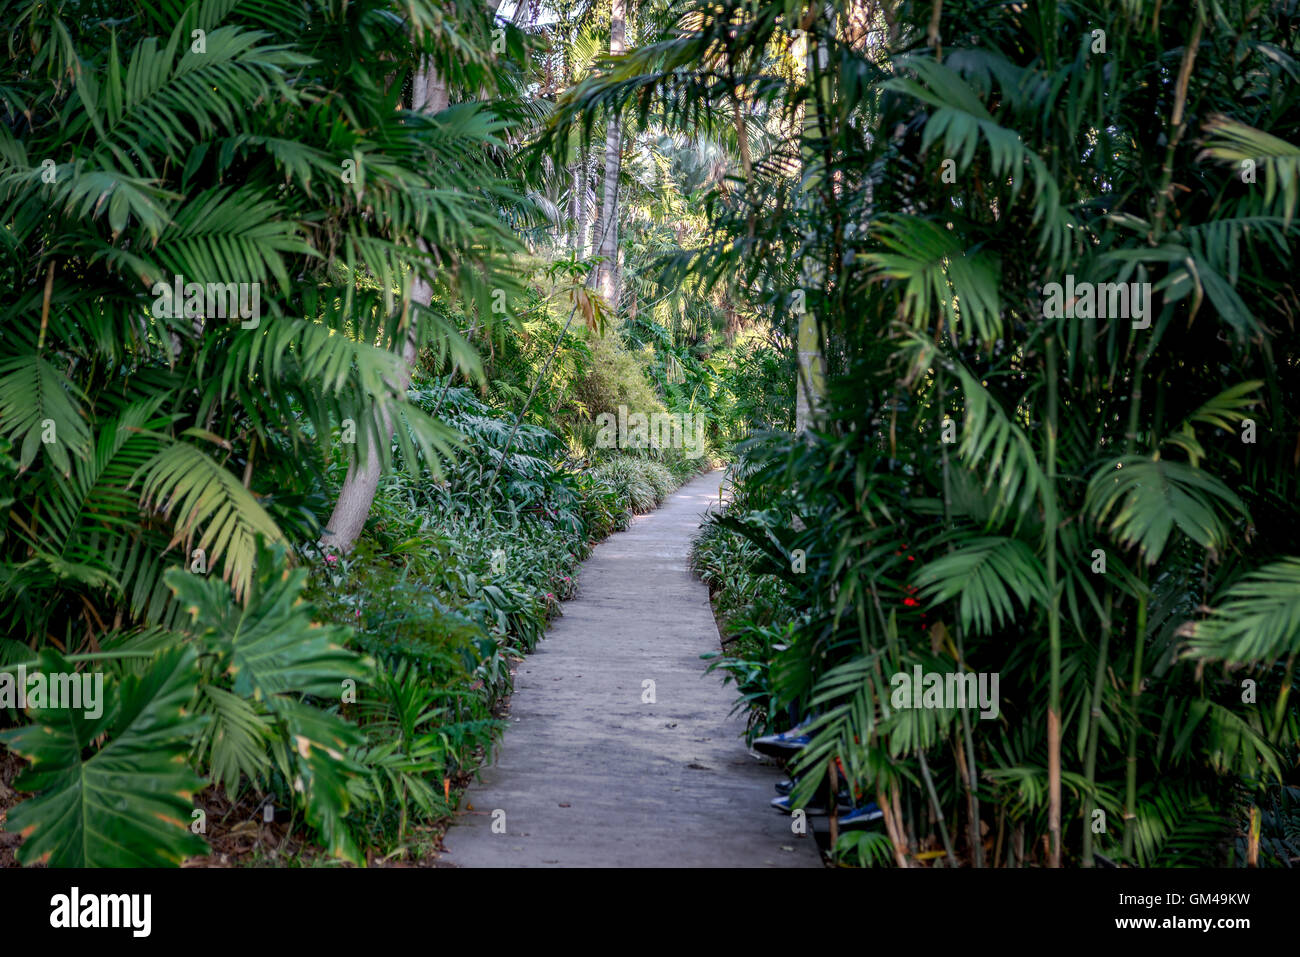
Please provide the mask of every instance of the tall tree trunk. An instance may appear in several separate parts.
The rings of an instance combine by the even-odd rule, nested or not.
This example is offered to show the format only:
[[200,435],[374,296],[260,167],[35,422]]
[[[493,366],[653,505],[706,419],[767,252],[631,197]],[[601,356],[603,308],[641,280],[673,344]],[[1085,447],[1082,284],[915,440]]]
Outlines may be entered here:
[[[804,257],[800,303],[803,308],[798,317],[797,341],[798,377],[796,384],[796,434],[805,431],[824,393],[825,383],[820,331],[813,312],[806,304],[811,290],[822,286],[823,269],[812,254]],[[827,67],[827,52],[824,44],[816,41],[816,33],[810,30],[806,35],[806,75],[811,91],[805,105],[802,152],[805,171],[804,202],[812,204],[823,174],[807,175],[808,166],[816,161],[815,153],[808,143],[819,135],[819,105],[825,88],[820,79],[822,71]]]
[[[321,536],[320,546],[345,553],[351,550],[360,534],[370,511],[384,465],[383,448],[373,448],[363,462],[359,456],[349,469],[339,493],[336,504]],[[435,113],[448,107],[449,95],[445,81],[434,72],[427,59],[413,80],[412,109]],[[402,352],[403,363],[397,381],[389,383],[397,395],[403,394],[409,386],[418,351],[418,326],[414,315],[409,315]],[[432,287],[418,275],[413,282],[411,300],[426,307],[431,303]],[[393,434],[392,416],[386,410],[380,413],[379,433],[387,442]]]
[[449,106],[449,91],[445,80],[433,70],[429,59],[425,58],[420,71],[414,79],[412,105],[414,110],[437,114]]
[[585,227],[582,238],[582,256],[584,260],[594,254],[595,246],[595,233],[600,215],[598,199],[596,195],[595,180],[592,155],[584,150],[584,160],[583,173],[585,184],[583,191],[586,203],[584,214]]
[[570,168],[570,187],[571,193],[569,207],[570,231],[568,247],[575,259],[582,260],[585,255],[586,199],[586,179],[584,163],[585,159],[584,152],[579,145],[575,161]]
[[588,157],[585,148],[580,146],[579,150],[577,200],[577,224],[575,246],[576,258],[581,261],[587,259],[589,244],[589,231],[590,209],[588,201],[589,186]]
[[[599,256],[604,257],[598,276],[598,288],[611,305],[617,308],[619,288],[618,259],[618,220],[617,196],[621,169],[621,117],[616,114],[610,117],[607,129]],[[624,52],[626,31],[626,0],[611,0],[610,55],[616,56]]]
[[[359,458],[350,466],[329,521],[322,533],[320,547],[345,553],[351,550],[361,532],[372,505],[380,477],[384,469],[384,457],[380,448],[373,448],[364,462]],[[418,351],[418,329],[416,319],[412,316],[409,321],[402,353],[403,363],[398,379],[390,384],[397,395],[404,393],[409,386]],[[427,307],[431,299],[431,287],[422,280],[416,280],[411,299]],[[386,409],[380,413],[380,434],[387,442],[393,434],[392,415]]]
[[565,244],[569,250],[576,253],[578,246],[578,240],[579,173],[577,163],[568,166],[569,192],[569,199],[567,205]]
[[537,0],[518,0],[512,12],[511,22],[516,26],[522,27],[526,24],[531,25],[535,24],[537,13]]
[[1100,721],[1103,716],[1101,705],[1107,671],[1107,657],[1111,626],[1112,597],[1108,594],[1105,599],[1104,612],[1090,707],[1088,715],[1085,760],[1085,785],[1083,809],[1082,848],[1081,866],[1087,868],[1094,867],[1093,813],[1096,807],[1095,792],[1097,743],[1099,739]]

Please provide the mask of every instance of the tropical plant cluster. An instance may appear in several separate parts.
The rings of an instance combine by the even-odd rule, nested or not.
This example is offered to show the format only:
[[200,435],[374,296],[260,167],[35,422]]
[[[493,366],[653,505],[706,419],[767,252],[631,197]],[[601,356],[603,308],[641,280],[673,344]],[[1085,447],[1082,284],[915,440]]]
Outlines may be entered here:
[[[0,3],[11,53],[0,77],[0,503],[7,517],[0,529],[0,680],[32,672],[103,676],[100,713],[4,702],[0,710],[0,816],[19,864],[171,866],[189,860],[284,863],[418,859],[433,848],[467,778],[499,739],[512,668],[576,589],[576,568],[595,543],[647,510],[711,459],[593,447],[582,439],[596,413],[565,397],[631,397],[651,411],[680,404],[651,381],[665,357],[624,337],[620,318],[590,287],[595,253],[567,256],[523,146],[544,120],[545,104],[529,87],[547,53],[544,38],[476,3],[129,3],[112,14],[94,3]],[[342,545],[330,530],[350,510],[360,531]],[[262,308],[250,317],[232,307],[251,286]],[[716,402],[721,379],[695,380],[700,401]]]
[[[697,4],[692,26],[641,50],[616,83],[590,86],[588,101],[618,99],[681,114],[743,94],[758,116],[812,116],[793,139],[753,156],[754,177],[715,201],[713,242],[700,248],[695,265],[733,271],[787,303],[786,337],[811,318],[826,383],[805,433],[755,433],[737,456],[732,505],[696,545],[696,564],[715,590],[729,651],[716,663],[737,682],[756,734],[808,719],[794,807],[833,774],[884,812],[880,828],[843,834],[837,852],[845,863],[893,866],[1292,866],[1297,859],[1300,717],[1292,691],[1300,634],[1297,522],[1296,248],[1300,114],[1295,3],[1117,2],[1045,3]],[[949,702],[920,708],[896,695],[896,675],[998,674],[1001,711],[991,720]],[[1149,291],[1149,309],[1107,310],[1082,289],[1107,283]],[[703,60],[736,79],[725,90],[681,66]],[[804,55],[805,77],[788,81],[774,65],[785,50]]]

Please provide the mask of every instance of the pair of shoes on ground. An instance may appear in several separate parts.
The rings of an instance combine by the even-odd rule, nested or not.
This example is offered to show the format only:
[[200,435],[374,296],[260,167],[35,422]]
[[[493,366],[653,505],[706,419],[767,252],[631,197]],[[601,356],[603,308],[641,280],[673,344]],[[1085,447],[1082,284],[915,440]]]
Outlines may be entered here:
[[[838,824],[841,831],[864,828],[883,818],[883,813],[874,802],[854,808],[843,797],[837,802]],[[806,814],[812,816],[824,816],[829,814],[824,803],[815,798],[813,802],[803,808]],[[787,814],[792,814],[789,795],[773,798],[770,806]]]
[[780,759],[788,759],[808,745],[811,737],[800,730],[803,724],[796,728],[786,732],[760,737],[754,741],[752,747],[761,754]]
[[[811,737],[802,731],[812,719],[807,718],[789,731],[760,737],[753,742],[754,749],[765,755],[784,760],[790,759],[809,743]],[[838,824],[842,831],[864,828],[884,817],[876,803],[868,803],[855,808],[848,791],[842,791],[837,797]],[[778,781],[775,788],[780,796],[770,802],[772,807],[786,814],[793,813],[789,796],[795,786],[793,780]],[[802,810],[808,815],[823,816],[828,814],[828,789],[824,787]]]
[[[825,816],[829,813],[824,794],[817,794],[811,800],[800,806],[805,813],[810,816]],[[786,814],[791,814],[793,809],[789,794],[771,799],[770,806]],[[841,795],[837,803],[837,811],[842,814],[852,810],[852,805],[848,803],[845,795]]]

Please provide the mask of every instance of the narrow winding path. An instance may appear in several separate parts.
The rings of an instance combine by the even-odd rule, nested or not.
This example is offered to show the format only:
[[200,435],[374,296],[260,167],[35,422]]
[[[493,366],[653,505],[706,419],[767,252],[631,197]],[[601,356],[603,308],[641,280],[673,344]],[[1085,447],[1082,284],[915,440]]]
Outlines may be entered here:
[[[446,835],[444,863],[467,867],[582,866],[726,866],[817,867],[821,864],[812,835],[794,836],[790,819],[768,807],[779,771],[744,747],[742,717],[729,717],[735,687],[724,687],[719,673],[706,676],[701,654],[719,649],[719,639],[705,587],[688,570],[688,552],[703,513],[718,500],[721,470],[692,480],[655,511],[599,545],[581,569],[577,599],[567,602],[538,649],[518,666],[510,721],[498,759],[466,793],[456,823]],[[654,703],[642,700],[653,681]]]

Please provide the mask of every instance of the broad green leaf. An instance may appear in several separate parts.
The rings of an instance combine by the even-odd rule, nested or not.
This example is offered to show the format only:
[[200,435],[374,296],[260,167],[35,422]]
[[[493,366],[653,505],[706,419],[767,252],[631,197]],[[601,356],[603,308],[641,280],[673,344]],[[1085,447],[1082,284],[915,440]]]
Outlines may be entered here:
[[[184,858],[204,853],[206,842],[190,832],[192,797],[204,784],[187,763],[186,754],[203,721],[186,712],[197,686],[196,653],[191,647],[164,649],[141,675],[127,674],[119,681],[104,681],[100,716],[86,718],[84,710],[58,709],[31,710],[35,723],[0,734],[0,741],[32,764],[15,782],[17,790],[37,792],[9,813],[7,827],[25,838],[16,855],[23,864],[41,863],[63,867],[155,867],[179,864]],[[43,673],[70,673],[75,669],[59,655],[49,649],[40,652],[40,668]]]
[[311,694],[338,701],[346,680],[365,681],[372,675],[373,663],[343,647],[351,631],[341,626],[317,626],[311,620],[310,609],[298,604],[307,576],[306,570],[284,568],[285,553],[283,547],[261,548],[245,605],[233,601],[230,587],[220,580],[174,568],[165,573],[164,579],[193,621],[207,650],[219,657],[221,670],[232,677],[234,693],[262,702],[278,694],[294,693]]

